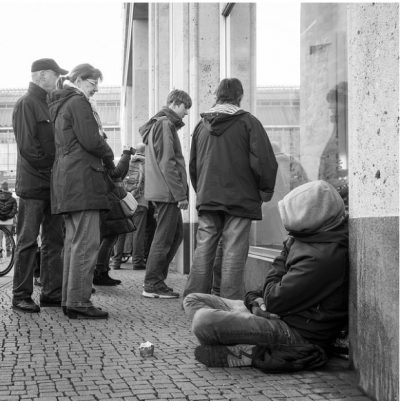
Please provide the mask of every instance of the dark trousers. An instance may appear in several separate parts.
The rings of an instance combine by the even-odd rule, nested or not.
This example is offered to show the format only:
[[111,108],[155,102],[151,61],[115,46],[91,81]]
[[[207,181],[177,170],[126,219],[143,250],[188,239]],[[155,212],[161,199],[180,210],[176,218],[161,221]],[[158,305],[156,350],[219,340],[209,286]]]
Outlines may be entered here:
[[147,207],[139,205],[133,217],[133,219],[136,229],[132,234],[132,263],[134,269],[141,269],[145,268],[146,264],[144,257],[145,257],[145,242],[147,219]]
[[63,217],[59,215],[51,215],[50,200],[46,200],[26,199],[20,198],[17,225],[17,238],[16,257],[14,269],[13,286],[13,297],[15,301],[30,298],[33,291],[33,275],[36,265],[37,238],[39,234],[40,226],[42,226],[41,237],[41,263],[40,270],[42,287],[41,291],[43,296],[53,299],[61,299],[61,294],[63,267],[62,261],[63,241]]
[[147,261],[146,266],[146,273],[144,282],[145,290],[150,291],[158,287],[163,285],[168,273],[169,266],[176,253],[183,238],[183,225],[181,212],[176,203],[154,202],[157,215],[157,225]]
[[96,265],[94,273],[97,276],[107,272],[110,270],[109,264],[112,251],[114,245],[118,238],[118,234],[113,236],[108,236],[102,237],[100,245],[98,252]]

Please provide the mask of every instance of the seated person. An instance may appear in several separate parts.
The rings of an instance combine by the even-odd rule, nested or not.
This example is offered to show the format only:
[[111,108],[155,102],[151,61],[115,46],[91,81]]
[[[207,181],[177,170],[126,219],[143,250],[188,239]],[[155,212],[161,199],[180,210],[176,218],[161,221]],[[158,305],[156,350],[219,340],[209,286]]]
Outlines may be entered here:
[[346,325],[348,316],[348,229],[344,203],[338,192],[327,182],[319,180],[299,186],[286,195],[278,204],[282,221],[289,234],[282,251],[269,268],[262,291],[248,291],[244,301],[224,299],[215,295],[194,293],[184,298],[184,310],[192,320],[192,330],[201,344],[195,351],[196,359],[208,366],[223,367],[252,366],[271,372],[311,369],[321,366],[328,360],[324,351]]

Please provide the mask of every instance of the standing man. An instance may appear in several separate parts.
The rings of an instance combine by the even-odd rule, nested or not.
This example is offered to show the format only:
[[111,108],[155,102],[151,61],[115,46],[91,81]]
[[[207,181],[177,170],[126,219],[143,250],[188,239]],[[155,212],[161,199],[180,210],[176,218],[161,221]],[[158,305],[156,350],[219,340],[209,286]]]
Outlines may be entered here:
[[59,215],[51,215],[50,198],[50,177],[55,155],[54,132],[46,100],[47,94],[55,89],[58,77],[69,72],[59,67],[53,59],[44,58],[34,61],[31,68],[32,80],[27,93],[18,100],[15,106],[12,118],[14,132],[18,149],[17,163],[16,194],[20,197],[17,228],[17,242],[13,284],[13,308],[25,312],[39,312],[40,308],[31,298],[33,290],[33,273],[36,261],[37,239],[41,227],[41,286],[40,306],[61,306],[62,266],[61,256],[63,245],[63,218]]
[[249,113],[241,109],[240,105],[243,95],[242,83],[236,78],[228,78],[221,81],[216,92],[216,103],[210,110],[203,114],[193,133],[189,168],[191,181],[197,196],[197,206],[199,224],[197,232],[197,244],[191,269],[183,296],[193,293],[210,293],[212,285],[214,263],[218,242],[222,240],[220,297],[232,299],[240,299],[244,296],[243,274],[249,247],[249,234],[252,220],[262,220],[261,206],[263,200],[269,201],[273,194],[277,169],[277,163],[268,136],[259,120]]
[[165,280],[167,276],[169,266],[183,238],[183,228],[182,217],[180,209],[188,209],[188,185],[184,158],[182,154],[180,141],[177,132],[184,124],[182,120],[187,114],[192,104],[190,96],[182,90],[174,90],[167,96],[167,105],[139,129],[145,146],[145,199],[154,202],[157,216],[157,225],[146,265],[143,296],[151,298],[178,298],[179,294],[165,284]]

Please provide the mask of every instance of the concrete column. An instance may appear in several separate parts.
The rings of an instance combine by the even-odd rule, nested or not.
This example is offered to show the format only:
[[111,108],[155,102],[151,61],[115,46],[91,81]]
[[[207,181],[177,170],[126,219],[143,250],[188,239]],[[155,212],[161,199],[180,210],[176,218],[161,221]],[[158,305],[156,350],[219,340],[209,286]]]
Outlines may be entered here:
[[165,105],[167,96],[170,90],[170,22],[169,11],[170,7],[168,3],[149,3],[149,91],[149,116],[154,115],[161,107]]
[[374,399],[384,401],[398,400],[398,341],[399,295],[398,291],[399,265],[398,251],[399,239],[399,188],[399,147],[399,55],[398,4],[371,3],[367,4],[352,4],[348,6],[349,100],[349,142],[350,236],[351,285],[350,300],[350,341],[352,361],[358,373],[360,387]]
[[233,77],[237,78],[242,82],[244,90],[244,96],[241,105],[242,108],[255,114],[256,110],[256,16],[256,3],[235,3],[230,14],[227,18],[228,27],[228,33],[226,38],[228,49],[228,60],[229,66],[228,71],[228,77]]
[[139,127],[145,123],[148,119],[149,113],[149,62],[148,19],[134,19],[132,27],[132,85],[132,120],[132,130],[126,134],[131,140],[131,144],[141,141],[141,137],[139,133]]

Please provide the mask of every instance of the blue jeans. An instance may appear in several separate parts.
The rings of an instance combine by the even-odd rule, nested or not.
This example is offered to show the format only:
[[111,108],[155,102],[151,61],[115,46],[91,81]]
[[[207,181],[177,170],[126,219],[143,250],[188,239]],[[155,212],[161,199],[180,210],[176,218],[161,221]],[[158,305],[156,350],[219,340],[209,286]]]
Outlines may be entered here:
[[17,236],[16,257],[14,269],[13,286],[13,297],[15,301],[31,298],[33,290],[33,275],[36,265],[36,252],[38,247],[37,240],[41,226],[41,268],[40,272],[42,285],[41,292],[42,296],[50,299],[57,300],[61,299],[61,294],[63,267],[62,261],[63,239],[63,220],[62,216],[51,214],[50,204],[50,200],[41,200],[20,198],[17,225]]
[[220,212],[201,212],[199,215],[199,224],[196,239],[197,242],[192,265],[185,288],[183,296],[193,293],[210,293],[212,288],[213,278],[213,267],[216,260],[217,249],[220,239],[222,242],[220,260],[216,265],[220,265],[220,295],[225,298],[232,299],[242,299],[244,295],[244,288],[243,275],[248,253],[249,245],[249,235],[251,224],[250,219],[233,216]]
[[64,269],[62,291],[62,305],[69,307],[89,307],[93,305],[90,300],[94,273],[100,242],[100,214],[98,210],[89,210],[87,211],[75,212],[65,215],[65,224],[66,232],[64,246]]
[[146,291],[151,291],[160,286],[165,285],[164,280],[167,278],[169,265],[174,257],[183,238],[183,225],[181,212],[176,203],[155,202],[157,217],[157,225],[147,261],[146,266],[146,271],[144,283]]
[[309,343],[295,329],[290,327],[283,321],[279,319],[269,319],[254,315],[249,311],[241,300],[232,300],[209,294],[194,293],[189,295],[185,298],[183,303],[186,314],[192,319],[192,330],[195,335],[201,344],[215,345],[220,344],[225,345],[246,344],[257,345],[264,344],[268,345],[281,344],[300,344]]

